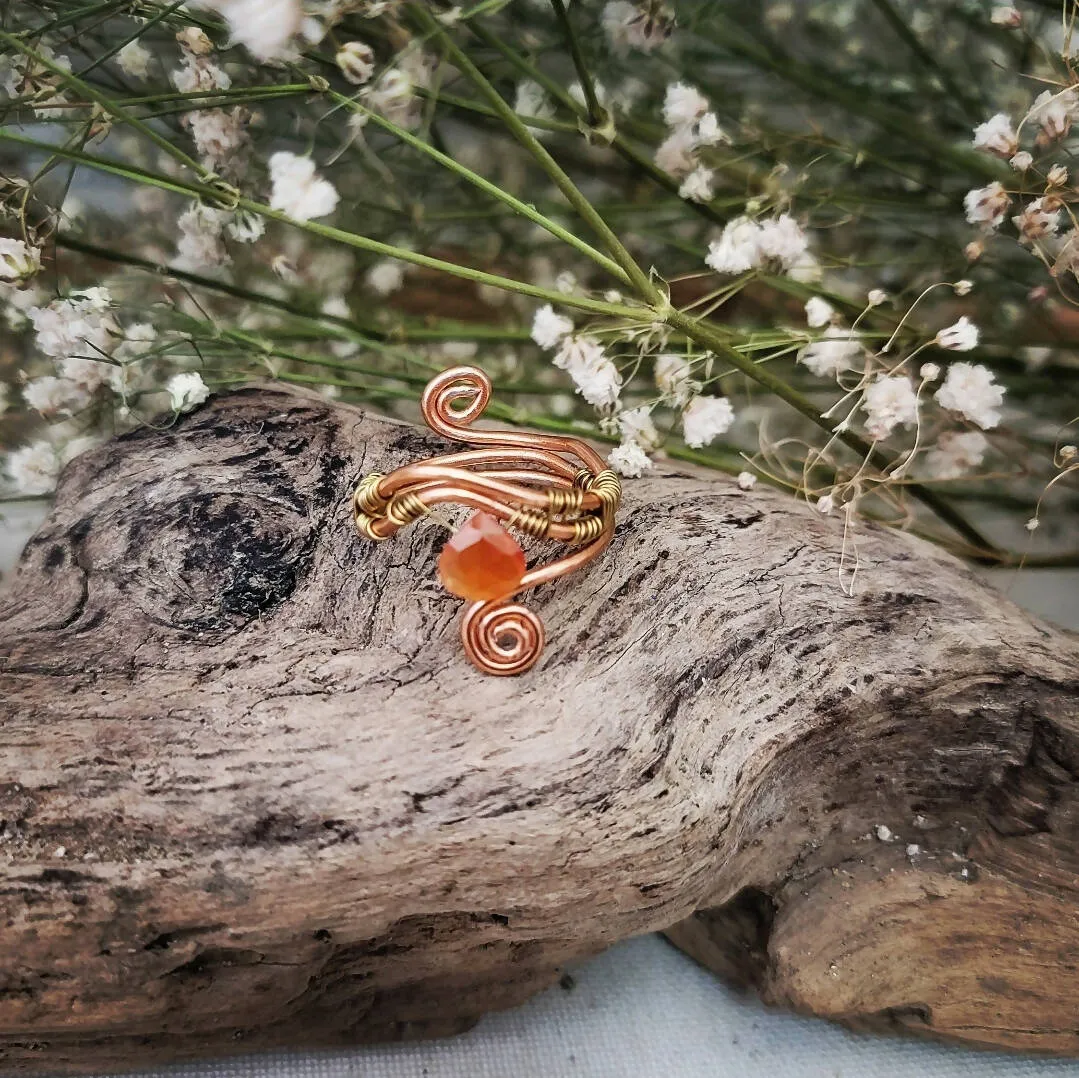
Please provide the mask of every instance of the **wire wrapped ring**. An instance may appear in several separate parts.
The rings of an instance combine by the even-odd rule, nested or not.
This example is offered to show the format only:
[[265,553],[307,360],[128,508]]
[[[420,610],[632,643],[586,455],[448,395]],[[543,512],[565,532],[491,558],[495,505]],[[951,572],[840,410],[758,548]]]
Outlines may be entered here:
[[[470,429],[489,403],[492,387],[488,376],[476,367],[462,366],[443,371],[429,382],[420,401],[425,421],[436,434],[473,447],[402,467],[387,475],[372,473],[361,478],[351,501],[359,534],[374,541],[384,541],[438,504],[453,503],[472,507],[476,512],[447,545],[439,559],[439,574],[446,589],[470,601],[462,619],[461,634],[465,653],[481,672],[502,676],[520,674],[531,668],[542,654],[545,638],[543,623],[533,611],[510,600],[520,592],[571,573],[594,559],[610,543],[621,495],[620,479],[586,443],[576,438],[515,431]],[[506,527],[536,538],[554,539],[574,549],[555,561],[528,570],[522,551]]]

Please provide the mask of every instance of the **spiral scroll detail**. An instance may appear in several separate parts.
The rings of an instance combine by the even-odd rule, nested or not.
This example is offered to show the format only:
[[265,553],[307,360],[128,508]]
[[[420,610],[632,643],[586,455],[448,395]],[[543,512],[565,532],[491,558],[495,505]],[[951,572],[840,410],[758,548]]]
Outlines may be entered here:
[[[425,388],[421,401],[421,406],[425,421],[433,431],[451,440],[464,440],[466,430],[485,410],[489,402],[492,390],[491,382],[485,373],[477,368],[457,367],[443,372],[432,379]],[[454,403],[468,401],[463,408],[453,408]]]
[[461,624],[461,635],[466,654],[475,666],[483,672],[494,675],[511,676],[525,672],[535,664],[543,650],[545,639],[545,631],[541,620],[533,611],[520,604],[503,604],[496,602],[471,603],[464,613]]

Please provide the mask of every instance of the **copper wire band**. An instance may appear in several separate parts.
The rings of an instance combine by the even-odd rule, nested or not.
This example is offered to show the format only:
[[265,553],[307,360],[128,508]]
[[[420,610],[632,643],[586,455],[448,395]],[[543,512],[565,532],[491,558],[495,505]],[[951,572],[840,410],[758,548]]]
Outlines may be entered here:
[[491,382],[479,368],[457,366],[436,376],[427,386],[420,405],[429,428],[449,439],[475,447],[406,466],[388,474],[371,473],[361,478],[353,497],[354,520],[361,535],[376,541],[385,540],[441,503],[456,503],[491,513],[507,526],[531,537],[556,540],[577,547],[572,553],[526,573],[518,589],[497,600],[469,604],[462,625],[462,639],[469,658],[480,669],[493,674],[517,674],[529,668],[538,659],[544,644],[543,626],[536,615],[519,604],[507,604],[515,593],[570,573],[591,561],[609,544],[621,495],[621,481],[590,446],[576,438],[516,431],[471,429],[490,399]]

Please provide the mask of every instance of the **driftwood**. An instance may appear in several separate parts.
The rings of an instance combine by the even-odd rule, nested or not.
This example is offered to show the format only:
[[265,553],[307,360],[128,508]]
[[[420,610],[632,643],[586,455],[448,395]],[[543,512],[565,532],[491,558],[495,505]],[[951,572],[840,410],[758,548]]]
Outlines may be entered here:
[[1079,713],[1075,638],[1023,614],[956,561],[917,539],[868,525],[858,528],[859,588],[848,598],[837,584],[842,527],[769,490],[741,491],[727,478],[664,469],[630,485],[612,550],[586,570],[531,595],[550,632],[541,665],[520,680],[483,677],[463,659],[456,630],[460,604],[437,588],[432,565],[447,532],[429,520],[378,546],[355,538],[346,498],[357,476],[445,448],[420,430],[294,392],[249,388],[210,402],[169,431],[140,430],[77,460],[64,475],[55,510],[30,544],[3,604],[0,746],[0,1070],[110,1069],[236,1051],[451,1033],[552,983],[562,967],[629,935],[660,929],[701,961],[774,1003],[873,1029],[903,1029],[985,1045],[1079,1053]]

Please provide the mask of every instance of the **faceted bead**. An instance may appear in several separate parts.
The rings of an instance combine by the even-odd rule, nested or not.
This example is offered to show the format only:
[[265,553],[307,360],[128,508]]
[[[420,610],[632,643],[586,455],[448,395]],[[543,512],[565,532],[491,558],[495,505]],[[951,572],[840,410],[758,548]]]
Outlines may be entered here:
[[439,556],[438,571],[443,586],[454,595],[471,600],[491,600],[509,595],[518,587],[526,571],[525,553],[512,535],[491,515],[482,511],[475,511],[447,543]]

